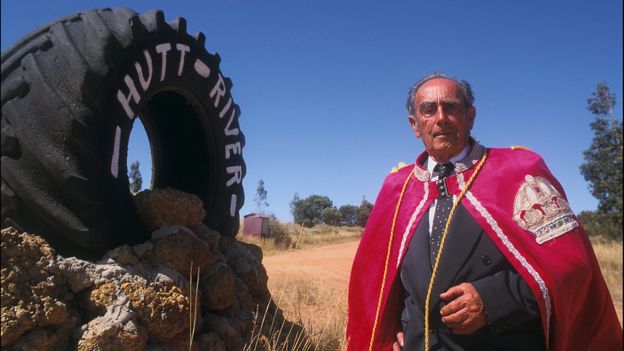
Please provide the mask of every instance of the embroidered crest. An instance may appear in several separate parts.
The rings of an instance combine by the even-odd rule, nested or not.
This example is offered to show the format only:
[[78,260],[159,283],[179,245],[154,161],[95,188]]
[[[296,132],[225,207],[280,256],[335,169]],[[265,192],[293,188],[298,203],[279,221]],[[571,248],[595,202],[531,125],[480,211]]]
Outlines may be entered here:
[[579,223],[574,219],[574,215],[567,202],[549,181],[542,177],[534,177],[526,174],[525,181],[520,187],[515,197],[514,204],[514,219],[520,227],[535,234],[537,243],[541,244],[559,236],[577,227]]

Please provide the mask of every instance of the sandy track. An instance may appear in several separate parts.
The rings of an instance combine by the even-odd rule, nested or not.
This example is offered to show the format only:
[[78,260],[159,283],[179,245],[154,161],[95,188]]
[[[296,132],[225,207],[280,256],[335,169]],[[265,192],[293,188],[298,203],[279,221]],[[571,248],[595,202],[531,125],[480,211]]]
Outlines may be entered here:
[[269,276],[269,280],[274,279],[303,280],[322,281],[324,286],[340,291],[346,291],[352,263],[359,241],[352,241],[350,242],[316,247],[299,250],[295,250],[264,257],[263,262]]

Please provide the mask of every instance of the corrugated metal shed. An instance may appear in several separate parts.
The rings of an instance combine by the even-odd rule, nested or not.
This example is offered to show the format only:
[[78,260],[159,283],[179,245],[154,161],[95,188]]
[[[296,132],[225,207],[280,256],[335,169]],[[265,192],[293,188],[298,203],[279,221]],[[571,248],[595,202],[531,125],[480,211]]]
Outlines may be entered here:
[[251,213],[244,216],[243,230],[243,234],[246,235],[260,237],[265,237],[269,235],[269,218],[261,214]]

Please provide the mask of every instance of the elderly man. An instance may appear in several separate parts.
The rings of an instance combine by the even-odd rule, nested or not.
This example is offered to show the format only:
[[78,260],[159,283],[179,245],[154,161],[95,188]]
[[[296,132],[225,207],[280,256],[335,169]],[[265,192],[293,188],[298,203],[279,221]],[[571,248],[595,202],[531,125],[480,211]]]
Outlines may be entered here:
[[587,236],[570,209],[562,188],[538,155],[523,148],[487,149],[470,136],[476,114],[473,93],[468,83],[442,74],[432,74],[420,80],[410,91],[407,104],[410,124],[416,136],[423,140],[426,151],[418,157],[414,165],[398,169],[386,178],[370,217],[353,264],[349,292],[347,350],[588,350],[613,350],[622,348],[622,330]]

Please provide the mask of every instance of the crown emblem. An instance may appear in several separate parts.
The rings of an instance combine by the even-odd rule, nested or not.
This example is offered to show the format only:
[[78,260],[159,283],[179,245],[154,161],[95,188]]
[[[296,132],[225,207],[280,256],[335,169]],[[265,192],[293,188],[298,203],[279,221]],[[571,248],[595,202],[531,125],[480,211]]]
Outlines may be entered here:
[[519,226],[524,229],[533,233],[536,237],[536,241],[540,244],[557,237],[577,227],[579,223],[574,219],[574,215],[568,203],[548,180],[542,177],[534,177],[530,175],[526,175],[525,180],[517,192],[514,201],[514,219]]

